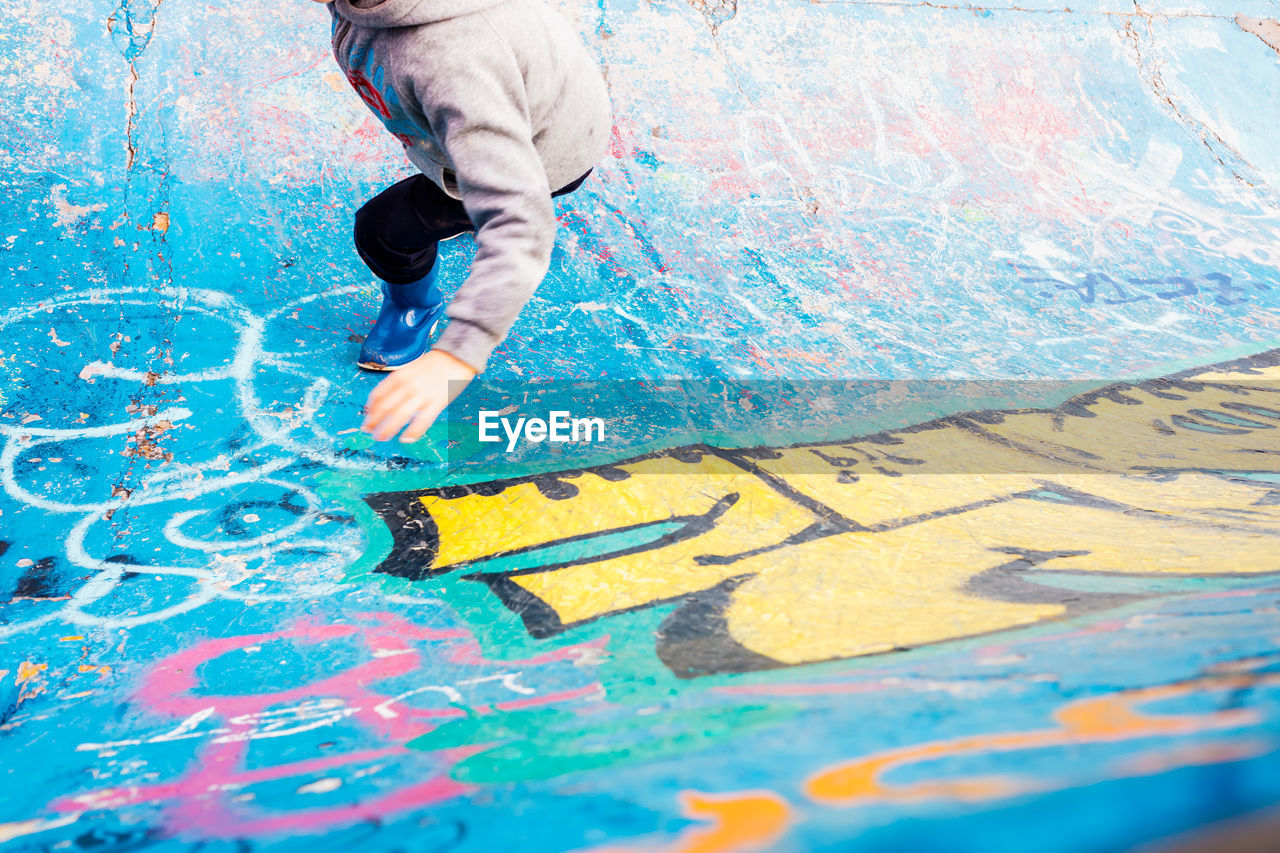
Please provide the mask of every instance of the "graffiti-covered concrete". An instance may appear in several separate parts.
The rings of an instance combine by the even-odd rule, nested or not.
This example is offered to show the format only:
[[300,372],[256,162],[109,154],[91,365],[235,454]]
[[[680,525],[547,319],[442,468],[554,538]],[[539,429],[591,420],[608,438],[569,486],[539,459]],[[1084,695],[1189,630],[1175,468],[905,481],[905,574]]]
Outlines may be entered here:
[[[1110,851],[1269,843],[1280,798],[1280,85],[1280,6],[1272,0],[983,4],[650,0],[559,3],[604,67],[616,115],[611,150],[583,190],[563,199],[551,270],[485,377],[508,388],[560,380],[876,381],[828,406],[710,406],[698,431],[662,405],[609,421],[612,443],[512,456],[487,447],[454,466],[446,424],[417,445],[375,444],[356,430],[372,378],[353,364],[379,295],[349,242],[354,209],[411,168],[332,63],[324,9],[310,2],[28,1],[0,15],[0,269],[0,775],[0,847],[17,850],[701,851]],[[450,292],[464,277],[474,240],[444,243],[442,283]]]

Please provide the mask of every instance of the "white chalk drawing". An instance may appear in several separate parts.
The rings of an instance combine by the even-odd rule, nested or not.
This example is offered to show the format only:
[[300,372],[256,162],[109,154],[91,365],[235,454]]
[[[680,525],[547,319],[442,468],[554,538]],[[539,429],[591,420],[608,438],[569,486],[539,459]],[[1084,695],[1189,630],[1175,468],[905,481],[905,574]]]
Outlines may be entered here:
[[[187,424],[193,417],[192,409],[175,404],[110,424],[70,428],[49,428],[38,423],[0,424],[0,484],[9,497],[23,505],[74,518],[61,555],[73,566],[94,573],[59,607],[0,627],[0,636],[10,636],[55,620],[88,627],[125,628],[163,620],[218,598],[264,600],[293,598],[292,593],[246,589],[251,560],[269,561],[287,550],[315,556],[306,562],[306,595],[322,595],[337,589],[342,569],[362,553],[363,539],[355,524],[340,525],[322,538],[305,534],[322,513],[321,500],[302,481],[301,468],[384,470],[405,468],[405,460],[388,460],[343,449],[344,439],[325,430],[315,416],[330,393],[330,381],[307,372],[305,353],[282,354],[268,351],[264,342],[270,324],[320,297],[318,293],[288,302],[265,315],[257,316],[226,294],[208,289],[125,287],[70,294],[0,314],[0,334],[15,323],[29,322],[38,314],[79,306],[165,307],[197,314],[228,325],[234,353],[226,367],[157,375],[90,360],[79,374],[82,382],[189,386],[220,382],[229,383],[236,416],[251,429],[252,441],[235,455],[255,460],[246,470],[232,471],[226,456],[209,447],[207,459],[186,457],[143,474],[135,488],[100,499],[69,499],[63,490],[98,487],[102,484],[60,482],[42,485],[24,481],[18,462],[38,448],[44,456],[71,455],[65,446],[76,441],[134,436]],[[278,527],[243,537],[205,538],[188,532],[188,525],[210,509],[190,509],[192,500],[252,484],[276,488],[302,507],[294,519]],[[162,529],[166,542],[193,564],[155,565],[95,552],[89,542],[91,531],[118,510],[151,506],[173,507]],[[193,587],[184,599],[153,611],[129,615],[93,614],[91,607],[111,595],[126,576],[189,578]],[[256,384],[264,367],[308,383],[300,402],[283,414],[264,405]],[[346,296],[368,288],[352,286],[325,291],[326,298]]]

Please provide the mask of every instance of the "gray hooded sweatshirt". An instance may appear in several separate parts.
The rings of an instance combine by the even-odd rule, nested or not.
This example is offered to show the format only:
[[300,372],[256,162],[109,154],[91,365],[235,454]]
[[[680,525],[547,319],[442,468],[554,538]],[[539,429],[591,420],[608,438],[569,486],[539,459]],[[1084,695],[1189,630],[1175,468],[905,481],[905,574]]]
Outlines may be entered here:
[[612,125],[608,97],[600,69],[566,21],[539,0],[334,0],[330,6],[333,16],[333,48],[337,62],[362,98],[404,146],[410,161],[448,194],[461,200],[476,229],[477,249],[469,277],[458,289],[447,311],[450,323],[435,346],[481,370],[546,273],[557,226],[550,194],[592,169],[606,150]]

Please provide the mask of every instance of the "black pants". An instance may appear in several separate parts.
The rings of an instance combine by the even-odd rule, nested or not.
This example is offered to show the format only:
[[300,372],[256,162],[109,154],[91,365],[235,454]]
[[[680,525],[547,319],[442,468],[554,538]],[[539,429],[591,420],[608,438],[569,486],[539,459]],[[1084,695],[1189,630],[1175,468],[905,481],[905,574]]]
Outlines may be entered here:
[[[474,229],[461,201],[453,198],[422,174],[416,174],[387,188],[361,207],[355,215],[354,241],[358,254],[375,275],[391,284],[406,284],[424,278],[436,261],[438,242]],[[577,190],[590,173],[586,174],[553,193],[553,198]]]

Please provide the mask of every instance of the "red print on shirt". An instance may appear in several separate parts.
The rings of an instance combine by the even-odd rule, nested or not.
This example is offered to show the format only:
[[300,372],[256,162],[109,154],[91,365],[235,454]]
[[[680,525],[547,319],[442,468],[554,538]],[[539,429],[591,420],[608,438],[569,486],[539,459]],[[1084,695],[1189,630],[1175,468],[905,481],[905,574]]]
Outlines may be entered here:
[[[391,111],[383,95],[359,69],[353,69],[346,72],[346,77],[356,92],[369,107],[376,114],[385,122],[391,119]],[[405,134],[389,131],[406,149],[414,144],[414,138]]]
[[360,97],[375,113],[385,120],[389,120],[391,116],[390,110],[381,93],[361,71],[353,69],[346,72],[347,79]]

